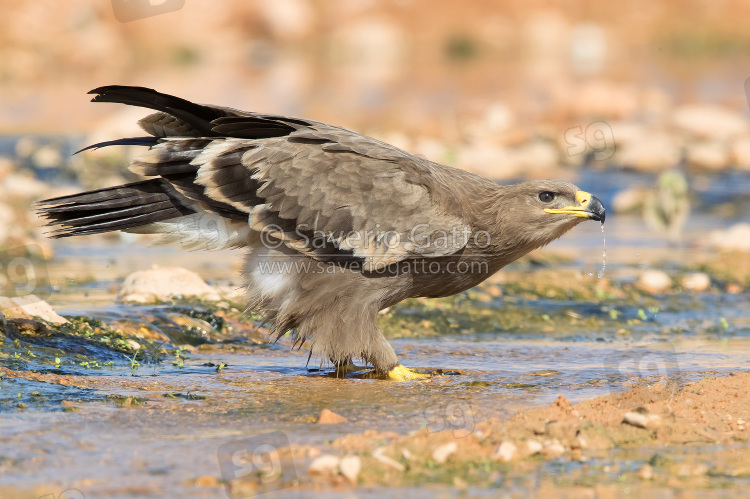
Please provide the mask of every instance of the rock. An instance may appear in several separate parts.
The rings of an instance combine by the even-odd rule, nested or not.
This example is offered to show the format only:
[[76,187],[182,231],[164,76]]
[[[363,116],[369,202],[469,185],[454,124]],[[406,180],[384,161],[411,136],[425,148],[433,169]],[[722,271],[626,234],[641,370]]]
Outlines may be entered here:
[[441,464],[445,462],[448,458],[456,452],[458,447],[456,442],[448,442],[450,443],[443,444],[435,448],[432,454],[432,458],[438,463]]
[[337,424],[347,422],[347,418],[333,412],[326,408],[323,409],[317,422],[319,424]]
[[13,228],[16,221],[16,214],[12,207],[4,203],[0,202],[0,246],[5,246],[10,237],[13,232]]
[[711,285],[711,279],[706,273],[695,272],[697,273],[691,273],[683,276],[680,282],[683,288],[691,291],[700,292],[708,290]]
[[21,173],[12,173],[4,178],[0,189],[7,197],[19,199],[35,199],[44,197],[51,189],[49,185],[38,180],[29,174]]
[[47,169],[52,168],[56,168],[63,164],[64,160],[60,148],[50,144],[47,144],[39,147],[31,156],[32,161],[37,167]]
[[217,487],[221,486],[220,482],[216,477],[209,475],[203,475],[196,478],[195,483],[195,487]]
[[331,475],[337,473],[340,461],[339,457],[328,454],[324,454],[314,459],[308,468],[307,473],[310,475]]
[[372,452],[372,457],[382,464],[399,471],[404,471],[405,467],[400,463],[389,457],[384,454],[385,449],[383,447],[379,447]]
[[552,143],[539,140],[517,147],[511,151],[514,157],[514,162],[517,166],[526,176],[537,177],[545,177],[549,176],[549,171],[555,169],[559,163],[559,156],[558,152]]
[[728,167],[730,160],[729,151],[725,145],[716,141],[704,141],[690,144],[686,148],[686,158],[689,165],[701,169],[716,171],[721,170]]
[[6,156],[0,156],[0,186],[2,186],[5,178],[18,168],[18,165],[10,158]]
[[386,16],[369,15],[342,24],[330,34],[329,55],[333,61],[342,67],[351,67],[351,77],[365,86],[389,82],[396,78],[400,70],[404,66],[406,59],[406,34],[402,27]]
[[593,23],[582,23],[574,26],[570,34],[570,53],[571,65],[578,74],[595,74],[600,72],[605,63],[607,54],[607,42],[605,30],[597,24]]
[[709,235],[708,244],[713,247],[720,250],[729,252],[733,251],[750,252],[750,224],[744,223],[738,223],[726,229],[712,231]]
[[43,320],[56,325],[68,323],[67,319],[64,318],[55,312],[49,304],[34,295],[27,295],[13,298],[0,297],[0,311],[8,320],[19,319],[31,319],[38,317]]
[[361,469],[361,461],[359,457],[355,456],[346,456],[341,459],[339,467],[341,474],[349,480],[352,485],[357,483],[358,476]]
[[659,270],[651,269],[643,272],[639,277],[635,285],[640,289],[649,293],[654,294],[663,293],[671,288],[671,278],[664,272]]
[[661,425],[661,420],[660,416],[654,414],[650,414],[647,412],[637,410],[625,413],[623,417],[623,422],[643,429],[653,429]]
[[750,171],[750,136],[746,135],[736,139],[730,146],[730,162],[736,167],[741,170]]
[[501,444],[496,451],[493,456],[494,459],[499,460],[506,463],[510,461],[515,457],[517,453],[517,449],[516,445],[511,442],[506,441],[501,443]]
[[642,209],[649,194],[648,189],[631,187],[617,193],[612,200],[611,206],[615,213],[631,213],[638,212]]
[[741,114],[714,105],[686,105],[677,108],[674,112],[673,119],[674,125],[683,131],[700,138],[725,139],[739,135],[748,130],[748,124]]
[[543,452],[546,458],[550,459],[553,458],[558,457],[565,453],[565,447],[556,439],[552,439],[544,442]]
[[680,161],[681,153],[679,144],[675,137],[664,132],[656,132],[652,131],[638,139],[625,144],[621,147],[617,147],[613,161],[625,167],[644,172],[658,172],[671,168]]
[[726,286],[726,291],[731,294],[738,294],[742,292],[743,290],[742,286],[738,284],[734,283],[728,283]]
[[654,478],[654,474],[653,469],[649,464],[645,464],[639,469],[638,474],[639,478],[646,481],[651,480]]
[[257,5],[264,20],[265,20],[273,35],[279,38],[289,40],[297,40],[304,37],[310,33],[313,27],[315,19],[315,13],[310,3],[304,0],[275,0],[272,2],[259,2]]
[[576,89],[575,94],[576,98],[571,101],[572,112],[578,116],[591,116],[620,119],[633,114],[639,108],[638,96],[634,86],[627,84],[620,84],[602,80],[591,80]]
[[131,273],[125,278],[117,298],[124,302],[149,303],[165,301],[173,297],[198,297],[211,301],[220,301],[221,298],[212,287],[205,283],[202,278],[195,273],[186,269],[177,267],[159,267],[155,266],[150,269]]
[[535,454],[540,452],[544,449],[541,443],[535,440],[528,440],[526,443],[526,447],[528,454]]
[[462,169],[496,180],[511,179],[520,176],[522,172],[514,157],[507,148],[485,141],[480,141],[482,142],[466,145],[459,150],[457,161],[457,166]]

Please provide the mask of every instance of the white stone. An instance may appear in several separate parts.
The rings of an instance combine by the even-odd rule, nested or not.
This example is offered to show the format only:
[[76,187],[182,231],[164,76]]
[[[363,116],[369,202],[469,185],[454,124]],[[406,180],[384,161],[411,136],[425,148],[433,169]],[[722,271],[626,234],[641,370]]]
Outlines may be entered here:
[[438,463],[441,464],[445,462],[448,458],[456,452],[458,447],[456,442],[448,442],[450,443],[443,444],[435,448],[432,454],[432,458]]
[[693,144],[689,144],[686,149],[686,158],[689,165],[699,168],[709,170],[720,170],[728,167],[729,163],[729,151],[725,145],[716,141],[702,141]]
[[361,461],[359,457],[355,456],[344,456],[341,460],[339,465],[341,474],[349,480],[352,484],[356,484],[359,473],[361,469]]
[[267,2],[258,2],[255,4],[260,10],[261,15],[268,25],[275,36],[284,39],[298,39],[310,33],[314,23],[315,17],[313,8],[310,3],[304,0],[274,0]]
[[625,144],[621,147],[617,146],[613,161],[635,170],[649,172],[658,172],[671,168],[680,161],[681,151],[678,141],[672,135],[662,132],[650,132],[639,139]]
[[4,245],[10,237],[13,231],[14,224],[16,223],[16,214],[12,207],[4,203],[0,202],[0,245]]
[[530,454],[534,454],[538,453],[542,451],[543,447],[541,443],[535,440],[528,440],[526,443],[527,452]]
[[498,180],[509,179],[517,177],[522,173],[514,155],[511,154],[507,148],[485,141],[467,145],[461,148],[458,153],[458,167],[465,170],[470,171],[494,180]]
[[48,322],[55,324],[63,324],[69,322],[65,318],[56,313],[48,303],[33,295],[28,295],[12,298],[0,296],[0,311],[8,319],[32,319],[36,317]]
[[750,224],[744,223],[738,223],[726,229],[712,231],[709,235],[708,241],[709,245],[723,251],[733,251],[750,252]]
[[494,458],[503,462],[508,462],[512,460],[516,455],[517,451],[517,446],[511,442],[507,441],[502,442],[494,454]]
[[184,268],[174,267],[159,267],[155,266],[150,269],[131,273],[125,278],[117,298],[124,302],[149,303],[163,301],[177,296],[190,297],[199,297],[212,301],[222,300],[218,293],[197,274]]
[[667,273],[660,270],[650,269],[645,271],[640,275],[636,284],[638,288],[639,288],[650,293],[661,293],[667,291],[671,286],[671,280]]
[[624,414],[623,421],[624,422],[637,427],[646,429],[650,429],[660,426],[661,419],[658,415],[638,412],[631,411]]
[[615,212],[620,213],[637,212],[641,210],[650,192],[646,189],[634,187],[631,187],[617,193],[612,200],[612,208]]
[[404,471],[405,467],[400,463],[389,457],[384,454],[385,449],[382,447],[378,447],[372,454],[373,458],[382,464],[399,471]]
[[704,273],[697,272],[685,275],[681,280],[681,285],[686,289],[692,291],[700,292],[709,289],[711,285],[711,281],[709,276]]
[[734,140],[730,147],[730,160],[733,165],[739,169],[747,171],[750,171],[750,136],[745,135]]
[[748,130],[748,123],[739,113],[713,105],[685,105],[676,109],[673,116],[673,123],[680,129],[699,138],[716,138],[723,139],[739,135]]
[[311,475],[331,475],[336,473],[338,469],[340,461],[339,457],[330,454],[326,454],[315,458],[309,466],[307,472]]
[[552,458],[557,457],[565,453],[565,448],[556,438],[551,440],[545,441],[544,446],[544,453],[547,458]]

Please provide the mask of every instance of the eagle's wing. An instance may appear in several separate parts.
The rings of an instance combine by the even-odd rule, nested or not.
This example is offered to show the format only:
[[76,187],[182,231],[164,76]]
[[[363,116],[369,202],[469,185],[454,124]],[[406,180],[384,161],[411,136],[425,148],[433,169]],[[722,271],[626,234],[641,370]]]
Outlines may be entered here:
[[433,197],[434,191],[448,189],[432,173],[428,162],[374,139],[343,129],[315,123],[297,128],[284,136],[252,139],[232,137],[252,134],[257,124],[255,117],[215,120],[214,128],[232,136],[207,141],[176,139],[162,141],[134,163],[132,170],[147,175],[161,175],[185,195],[226,216],[229,207],[236,212],[246,214],[251,228],[264,236],[261,240],[270,245],[281,244],[322,261],[345,261],[351,259],[363,259],[368,268],[385,265],[411,257],[449,255],[466,246],[470,230],[455,205],[450,213],[437,199],[445,199],[445,192]]
[[[359,260],[370,266],[388,264],[412,257],[441,256],[459,252],[467,243],[471,228],[461,210],[461,205],[451,201],[451,187],[445,175],[437,175],[433,164],[392,146],[349,130],[313,121],[198,104],[141,87],[109,86],[93,90],[95,102],[118,102],[158,110],[139,122],[152,137],[131,138],[99,144],[92,147],[121,143],[151,145],[150,149],[133,162],[130,169],[145,176],[158,177],[159,185],[169,185],[169,198],[180,210],[207,211],[233,221],[248,220],[251,229],[260,233],[267,244],[283,244],[289,248],[322,261],[340,261]],[[148,208],[141,207],[138,221],[128,228],[128,219],[109,213],[96,216],[121,229],[135,229],[146,224],[169,220],[170,212],[163,209],[156,215],[143,214]],[[63,208],[46,208],[48,212],[62,209],[76,212],[55,215],[57,223],[76,227],[61,236],[83,233],[86,226],[72,217],[79,215],[77,199],[65,199]],[[61,204],[59,199],[44,202]]]

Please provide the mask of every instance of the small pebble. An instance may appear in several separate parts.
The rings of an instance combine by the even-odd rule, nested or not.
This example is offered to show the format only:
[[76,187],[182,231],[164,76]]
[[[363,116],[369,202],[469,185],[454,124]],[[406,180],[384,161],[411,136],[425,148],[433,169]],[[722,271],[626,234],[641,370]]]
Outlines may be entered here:
[[505,441],[507,442],[502,442],[496,451],[493,457],[494,459],[499,460],[506,463],[512,460],[516,456],[517,450],[516,445],[511,442]]
[[658,427],[661,422],[661,418],[657,415],[633,411],[625,413],[623,418],[623,422],[640,428],[651,429]]
[[361,461],[359,457],[355,456],[346,456],[341,459],[339,467],[342,475],[348,479],[352,484],[356,484],[359,473],[361,469]]
[[556,439],[549,441],[545,441],[544,448],[544,453],[547,458],[552,458],[557,457],[565,453],[565,447]]
[[216,477],[208,475],[204,475],[197,478],[195,482],[195,487],[217,487],[220,485],[218,480]]
[[640,289],[649,293],[656,294],[663,293],[669,290],[672,284],[669,275],[660,270],[651,269],[643,272],[639,277],[635,285]]
[[380,462],[380,463],[399,471],[404,471],[405,467],[400,463],[389,457],[384,454],[384,447],[378,447],[372,454],[373,458]]
[[450,442],[449,443],[443,444],[437,447],[432,453],[432,457],[437,463],[441,464],[445,462],[449,457],[457,451],[457,442]]
[[543,447],[541,443],[535,440],[528,440],[526,443],[527,449],[529,453],[530,454],[534,454],[538,453],[542,451]]
[[707,274],[698,272],[685,275],[681,280],[682,287],[688,290],[696,292],[700,292],[708,290],[711,286],[711,279]]
[[317,422],[319,424],[337,424],[349,421],[345,417],[333,412],[326,408],[324,408],[321,413],[319,418]]
[[652,480],[654,477],[653,469],[649,464],[645,464],[639,469],[638,474],[638,476],[643,480]]
[[325,454],[313,460],[307,470],[308,474],[313,475],[317,474],[322,475],[328,475],[336,473],[340,460],[336,455]]

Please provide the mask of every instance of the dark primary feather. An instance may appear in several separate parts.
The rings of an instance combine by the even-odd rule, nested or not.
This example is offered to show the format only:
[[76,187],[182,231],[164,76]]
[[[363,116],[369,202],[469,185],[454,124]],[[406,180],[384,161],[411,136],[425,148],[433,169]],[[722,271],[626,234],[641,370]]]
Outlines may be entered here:
[[86,151],[114,145],[123,145],[152,146],[157,144],[159,139],[156,137],[151,136],[147,137],[139,137],[125,138],[102,142],[90,145],[75,152],[73,155]]
[[116,230],[123,230],[170,219],[194,213],[179,197],[169,183],[162,179],[154,179],[44,200],[38,203],[40,213],[51,221],[47,225],[62,227],[51,233],[51,237],[56,238],[101,233]]
[[223,116],[227,116],[227,112],[217,108],[193,103],[181,98],[161,93],[149,88],[130,86],[111,85],[99,87],[90,91],[89,94],[97,94],[91,102],[106,102],[119,103],[148,108],[166,113],[186,122],[206,136],[216,135],[211,129],[210,121]]

